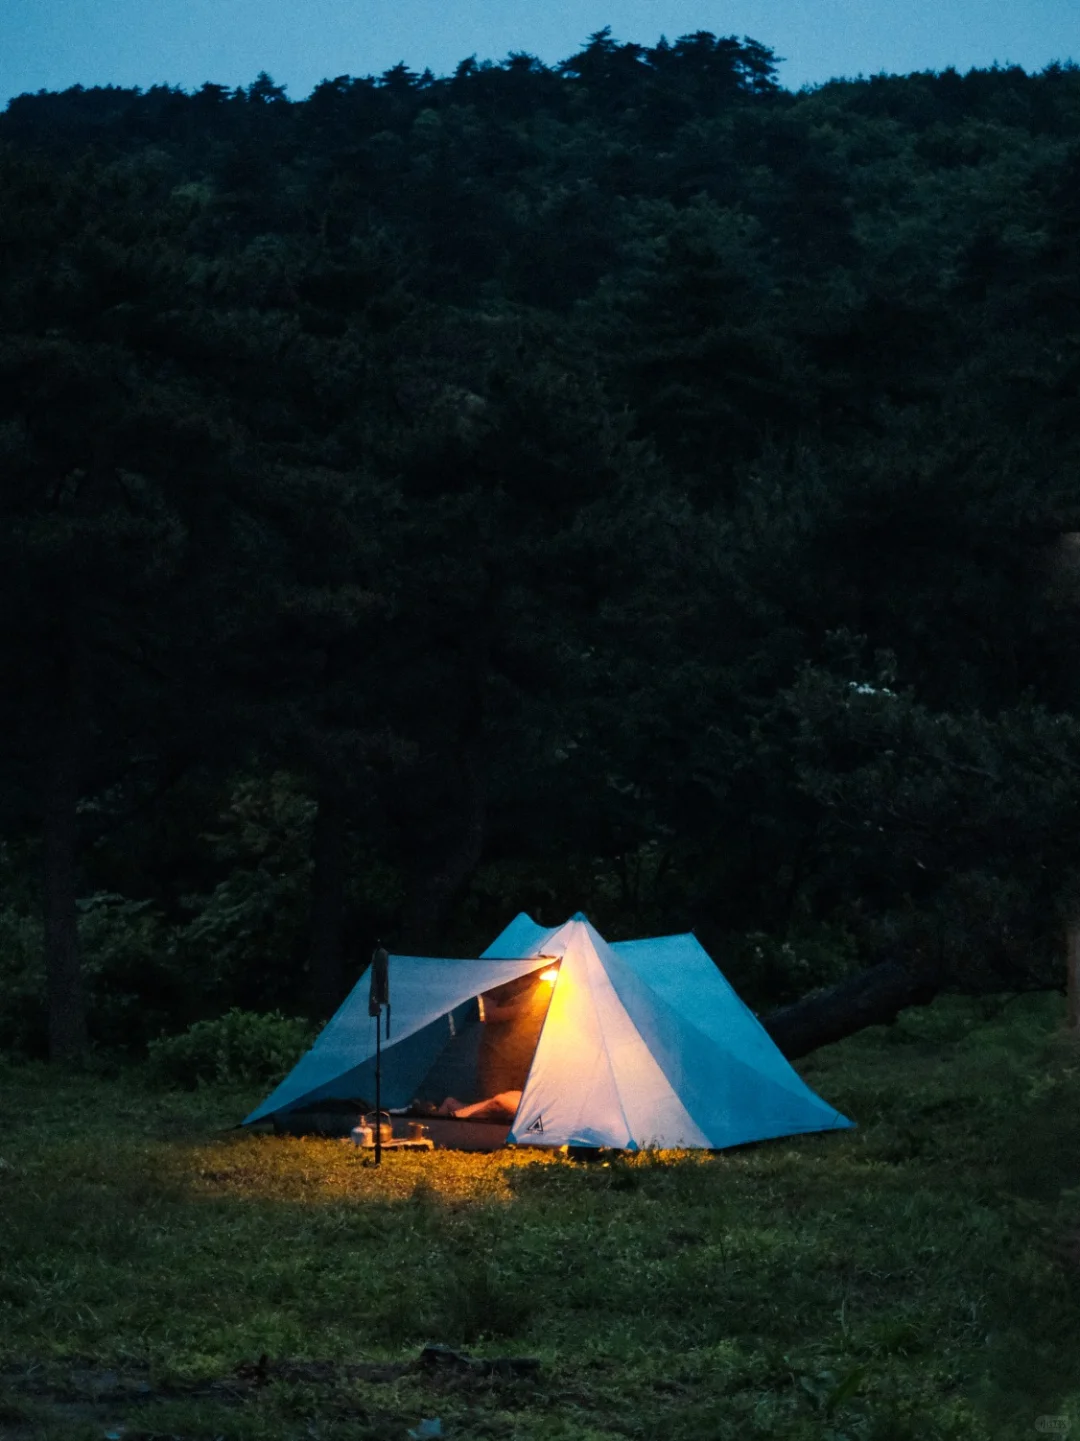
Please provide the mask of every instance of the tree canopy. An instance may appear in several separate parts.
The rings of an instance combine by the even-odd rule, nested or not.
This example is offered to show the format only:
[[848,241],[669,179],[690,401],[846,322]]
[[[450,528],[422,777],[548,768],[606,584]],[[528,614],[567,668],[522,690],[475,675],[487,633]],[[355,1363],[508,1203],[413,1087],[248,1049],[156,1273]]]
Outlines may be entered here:
[[374,943],[472,948],[523,907],[552,922],[581,907],[614,936],[694,927],[758,1006],[777,1004],[874,962],[902,957],[935,985],[988,990],[1056,984],[1059,933],[1076,906],[1080,769],[1077,446],[1080,68],[884,76],[785,92],[766,45],[702,32],[641,47],[602,31],[557,67],[520,52],[437,76],[398,66],[379,77],[334,77],[297,102],[264,74],[244,89],[102,88],[19,96],[0,118],[0,651],[4,672],[0,815],[0,1043],[75,1055],[87,1037],[126,1047],[227,1005],[332,1008]]

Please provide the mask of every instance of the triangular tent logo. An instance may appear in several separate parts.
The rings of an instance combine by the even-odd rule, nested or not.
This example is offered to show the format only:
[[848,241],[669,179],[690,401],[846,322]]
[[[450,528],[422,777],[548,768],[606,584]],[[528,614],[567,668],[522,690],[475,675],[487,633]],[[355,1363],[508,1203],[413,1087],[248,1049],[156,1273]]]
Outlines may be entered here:
[[536,1133],[543,1133],[544,1129],[542,1116],[538,1115],[536,1119],[526,1128],[525,1134]]

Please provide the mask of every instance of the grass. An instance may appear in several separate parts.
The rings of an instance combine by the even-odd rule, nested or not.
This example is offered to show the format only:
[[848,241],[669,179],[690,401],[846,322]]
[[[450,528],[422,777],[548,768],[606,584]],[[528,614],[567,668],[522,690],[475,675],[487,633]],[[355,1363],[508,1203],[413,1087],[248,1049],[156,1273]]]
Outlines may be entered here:
[[[777,1142],[714,1157],[667,1153],[581,1165],[536,1153],[388,1155],[381,1172],[346,1144],[221,1133],[256,1097],[210,1088],[194,1095],[148,1091],[137,1072],[108,1078],[54,1074],[38,1066],[0,1067],[0,1437],[80,1441],[126,1427],[125,1440],[163,1438],[402,1438],[424,1418],[441,1418],[446,1436],[590,1441],[618,1437],[681,1441],[755,1437],[807,1441],[992,1441],[1080,1421],[1080,1058],[1057,1034],[1059,1004],[1044,997],[1013,1003],[988,1020],[973,1003],[941,1002],[886,1031],[869,1032],[815,1056],[803,1070],[812,1084],[861,1124],[856,1132]],[[483,1355],[539,1357],[540,1376],[514,1379],[421,1372],[409,1364],[427,1341]]]

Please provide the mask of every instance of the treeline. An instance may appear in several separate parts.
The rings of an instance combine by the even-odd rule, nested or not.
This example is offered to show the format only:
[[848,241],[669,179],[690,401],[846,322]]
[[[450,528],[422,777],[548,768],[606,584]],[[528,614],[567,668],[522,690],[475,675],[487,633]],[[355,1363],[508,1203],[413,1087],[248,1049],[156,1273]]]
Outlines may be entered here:
[[245,90],[82,90],[18,97],[0,118],[0,1045],[70,1056],[92,1039],[124,1048],[230,1005],[330,1011],[378,938],[399,949],[470,949],[521,908],[553,922],[582,907],[614,936],[693,926],[762,1007],[883,960],[925,988],[999,989],[1057,983],[1060,930],[1074,912],[1080,820],[1080,635],[1072,533],[1080,530],[1080,69],[950,71],[783,91],[764,45],[701,33],[646,49],[599,34],[565,64],[464,62],[450,78],[396,68],[377,79],[336,78],[294,103],[265,75]]

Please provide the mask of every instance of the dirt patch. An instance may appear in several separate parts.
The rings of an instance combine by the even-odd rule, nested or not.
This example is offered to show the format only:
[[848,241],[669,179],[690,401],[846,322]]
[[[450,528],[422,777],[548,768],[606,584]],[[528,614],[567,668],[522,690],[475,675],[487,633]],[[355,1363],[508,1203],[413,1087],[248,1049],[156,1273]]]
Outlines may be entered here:
[[444,1346],[427,1346],[413,1359],[397,1362],[358,1362],[274,1360],[264,1355],[257,1360],[241,1362],[227,1375],[193,1382],[154,1382],[148,1367],[132,1366],[122,1370],[78,1362],[63,1370],[31,1361],[0,1373],[0,1420],[5,1441],[22,1441],[37,1434],[42,1421],[92,1423],[128,1441],[184,1441],[178,1437],[134,1429],[123,1420],[149,1403],[177,1400],[207,1401],[225,1406],[243,1405],[274,1384],[300,1384],[333,1390],[391,1383],[407,1375],[428,1379],[433,1385],[459,1387],[478,1382],[488,1386],[537,1378],[540,1364],[531,1358],[476,1358]]

